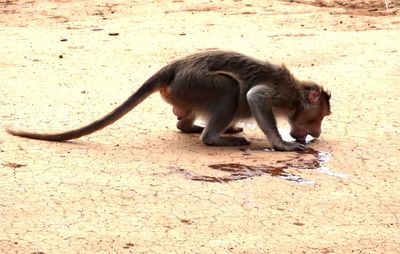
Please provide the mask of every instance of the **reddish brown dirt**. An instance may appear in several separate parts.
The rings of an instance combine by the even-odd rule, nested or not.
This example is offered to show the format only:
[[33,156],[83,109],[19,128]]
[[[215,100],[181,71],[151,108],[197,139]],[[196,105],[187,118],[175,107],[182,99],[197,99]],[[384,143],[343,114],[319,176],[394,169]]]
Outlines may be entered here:
[[396,0],[366,0],[368,1],[360,0],[351,1],[333,0],[310,0],[312,1],[304,0],[287,0],[288,2],[306,4],[313,5],[321,7],[331,7],[341,8],[343,13],[357,15],[369,15],[373,16],[390,15],[395,15],[399,13],[400,7],[400,1]]
[[400,24],[397,11],[400,5],[396,1],[372,1],[309,1],[305,4],[285,1],[125,1],[0,1],[0,124],[14,124],[36,130],[62,130],[87,123],[107,113],[134,91],[152,74],[170,60],[191,53],[212,48],[235,50],[277,63],[284,62],[300,79],[312,79],[332,91],[332,114],[323,122],[323,134],[308,153],[281,153],[265,150],[270,145],[255,126],[246,126],[243,135],[252,141],[251,147],[235,148],[205,147],[196,135],[184,135],[175,129],[176,117],[158,95],[152,96],[115,124],[101,131],[71,142],[56,143],[16,138],[0,130],[0,253],[300,253],[398,253],[400,245],[400,182],[399,100],[400,70]]

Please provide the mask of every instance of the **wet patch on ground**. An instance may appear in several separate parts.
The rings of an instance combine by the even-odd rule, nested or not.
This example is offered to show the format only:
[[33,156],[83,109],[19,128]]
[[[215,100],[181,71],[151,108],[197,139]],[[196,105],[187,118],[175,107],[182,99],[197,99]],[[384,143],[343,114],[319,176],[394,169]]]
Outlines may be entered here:
[[212,164],[207,166],[212,169],[221,171],[227,174],[223,176],[218,176],[202,175],[187,171],[184,170],[185,177],[191,180],[198,181],[211,182],[224,183],[233,181],[242,180],[258,176],[269,175],[273,177],[277,177],[282,179],[299,183],[312,184],[312,182],[299,176],[295,174],[290,173],[286,171],[287,167],[283,166],[273,166],[261,164],[262,165],[248,165],[237,163],[229,163],[225,164]]
[[[250,165],[239,163],[226,163],[212,164],[208,165],[208,168],[216,171],[216,174],[207,175],[180,168],[179,171],[186,178],[194,181],[198,181],[220,183],[225,183],[235,181],[244,180],[250,178],[266,175],[301,184],[314,184],[314,182],[303,177],[298,174],[292,173],[289,171],[296,170],[313,170],[333,177],[344,178],[346,175],[332,170],[324,165],[333,156],[328,152],[322,152],[310,148],[306,151],[294,153],[296,155],[282,160],[277,160],[274,164],[270,165],[262,164]],[[249,155],[253,152],[259,152],[261,149],[249,149],[241,150],[247,155]],[[262,149],[264,151],[269,152],[272,150]]]

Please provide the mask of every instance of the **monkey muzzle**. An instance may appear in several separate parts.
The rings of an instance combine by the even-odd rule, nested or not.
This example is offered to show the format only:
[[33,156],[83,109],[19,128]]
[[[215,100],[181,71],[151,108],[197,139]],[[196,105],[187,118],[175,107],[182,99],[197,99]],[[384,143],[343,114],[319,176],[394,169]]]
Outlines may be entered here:
[[306,138],[303,138],[299,139],[295,139],[295,142],[303,144],[306,144]]
[[[300,134],[290,133],[291,137],[294,138],[297,143],[306,144],[308,139],[308,141],[310,141],[310,137],[307,138],[308,135],[312,136],[313,138],[317,138],[319,135],[317,137],[311,134],[312,133],[308,133]],[[312,141],[312,138],[311,139]]]
[[290,136],[294,139],[295,139],[296,142],[300,143],[304,143],[306,142],[306,138],[308,134],[307,132],[297,132],[299,131],[295,132],[291,131],[290,134]]

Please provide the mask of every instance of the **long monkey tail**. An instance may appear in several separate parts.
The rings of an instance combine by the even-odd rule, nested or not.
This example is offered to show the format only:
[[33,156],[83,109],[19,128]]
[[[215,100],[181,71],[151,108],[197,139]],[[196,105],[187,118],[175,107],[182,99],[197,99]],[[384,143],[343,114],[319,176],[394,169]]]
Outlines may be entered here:
[[40,133],[22,130],[16,128],[11,126],[6,126],[5,128],[7,132],[13,135],[33,139],[52,141],[64,141],[78,138],[90,134],[107,126],[113,123],[122,117],[153,93],[157,91],[161,86],[166,85],[171,81],[173,75],[170,73],[173,71],[168,68],[164,68],[155,74],[150,78],[134,93],[119,106],[103,117],[89,124],[79,128],[63,132],[55,133]]

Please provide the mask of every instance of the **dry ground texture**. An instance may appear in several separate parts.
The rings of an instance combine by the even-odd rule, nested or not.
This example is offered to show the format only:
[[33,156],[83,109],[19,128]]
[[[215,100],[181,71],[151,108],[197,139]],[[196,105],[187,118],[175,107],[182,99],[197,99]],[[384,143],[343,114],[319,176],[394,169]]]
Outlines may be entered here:
[[331,253],[398,253],[400,246],[400,143],[399,138],[400,34],[399,1],[189,1],[185,0],[165,1],[30,1],[0,1],[0,125],[14,124],[38,130],[62,130],[87,123],[105,114],[127,97],[153,73],[170,60],[191,53],[212,48],[231,49],[278,63],[284,62],[298,78],[315,80],[331,90],[333,114],[324,121],[322,137],[310,145],[314,150],[302,154],[278,152],[261,149],[270,147],[260,131],[253,125],[248,125],[243,134],[253,142],[248,148],[218,148],[203,146],[196,135],[185,135],[177,132],[171,108],[156,93],[115,124],[97,133],[71,142],[56,143],[16,138],[0,130],[0,253]]

